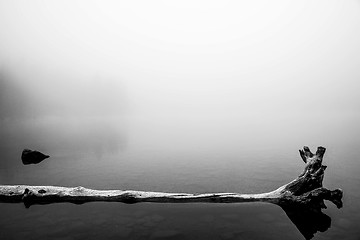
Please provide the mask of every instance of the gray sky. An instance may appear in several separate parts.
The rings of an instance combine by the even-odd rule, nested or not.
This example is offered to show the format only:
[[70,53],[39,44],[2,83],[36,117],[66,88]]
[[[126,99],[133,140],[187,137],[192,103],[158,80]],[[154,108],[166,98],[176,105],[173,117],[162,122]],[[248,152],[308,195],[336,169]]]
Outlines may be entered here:
[[[110,112],[119,112],[171,114],[224,115],[257,112],[276,112],[280,113],[316,111],[335,112],[359,112],[360,42],[360,1],[134,1],[0,1],[0,62],[3,69],[9,69],[13,84],[44,105],[45,112],[54,113],[48,109],[76,109],[81,108],[95,114],[103,114],[104,108]],[[10,84],[8,79],[2,84]]]

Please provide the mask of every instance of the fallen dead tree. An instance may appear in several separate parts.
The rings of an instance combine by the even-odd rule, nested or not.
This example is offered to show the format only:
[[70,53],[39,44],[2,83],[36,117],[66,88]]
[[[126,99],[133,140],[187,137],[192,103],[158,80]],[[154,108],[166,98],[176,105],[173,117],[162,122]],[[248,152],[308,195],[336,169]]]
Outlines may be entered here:
[[328,200],[334,203],[338,208],[342,207],[342,196],[343,194],[341,189],[331,190],[322,187],[322,183],[326,166],[322,165],[322,162],[325,151],[325,147],[319,147],[314,155],[307,146],[300,150],[300,156],[306,165],[304,171],[294,180],[289,183],[284,185],[273,191],[267,193],[255,194],[223,193],[190,194],[186,193],[175,193],[153,192],[126,190],[95,190],[82,187],[81,186],[72,188],[55,186],[39,186],[17,185],[0,185],[0,202],[14,203],[23,202],[27,208],[34,204],[46,204],[62,202],[67,202],[79,204],[87,202],[98,201],[131,203],[146,202],[173,203],[203,202],[214,203],[222,203],[259,202],[267,202],[279,205],[284,208],[291,207],[301,207],[316,212],[320,212],[322,208],[326,208],[323,200]]
[[27,208],[35,204],[47,204],[65,202],[80,204],[88,202],[99,201],[131,203],[146,202],[171,203],[206,202],[211,203],[230,203],[253,202],[269,202],[280,206],[306,239],[311,239],[317,231],[324,232],[331,226],[331,218],[321,211],[325,207],[324,200],[328,200],[334,203],[338,208],[342,208],[342,199],[343,193],[341,189],[329,190],[323,187],[322,183],[326,166],[322,165],[323,157],[326,149],[323,147],[319,147],[314,155],[306,146],[303,150],[299,150],[301,158],[305,163],[305,169],[296,179],[284,185],[273,191],[267,193],[253,194],[225,193],[214,193],[198,194],[176,193],[152,192],[125,190],[95,190],[82,187],[81,186],[72,188],[67,187],[49,186],[7,185],[0,185],[0,202],[11,203],[18,203],[23,202]]

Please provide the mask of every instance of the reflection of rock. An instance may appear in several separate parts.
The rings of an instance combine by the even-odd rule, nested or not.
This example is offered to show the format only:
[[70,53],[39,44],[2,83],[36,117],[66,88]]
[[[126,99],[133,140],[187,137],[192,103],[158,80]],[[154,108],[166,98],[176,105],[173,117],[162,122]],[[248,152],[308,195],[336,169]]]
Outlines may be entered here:
[[31,164],[37,164],[44,160],[45,159],[51,157],[40,152],[27,149],[24,149],[22,153],[22,154],[21,158],[24,165]]

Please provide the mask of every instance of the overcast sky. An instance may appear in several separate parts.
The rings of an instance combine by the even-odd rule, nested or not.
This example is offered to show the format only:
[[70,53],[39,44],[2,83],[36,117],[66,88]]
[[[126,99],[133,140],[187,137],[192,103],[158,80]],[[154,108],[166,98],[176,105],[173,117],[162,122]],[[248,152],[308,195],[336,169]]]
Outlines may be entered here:
[[[43,109],[59,109],[84,108],[95,114],[102,114],[104,108],[110,112],[124,111],[175,114],[232,114],[242,112],[271,112],[284,113],[298,111],[359,112],[360,46],[360,1],[139,1],[9,1],[0,1],[0,61],[2,69],[8,71],[18,88],[35,99],[45,100],[50,104]],[[5,80],[5,86],[11,80]]]

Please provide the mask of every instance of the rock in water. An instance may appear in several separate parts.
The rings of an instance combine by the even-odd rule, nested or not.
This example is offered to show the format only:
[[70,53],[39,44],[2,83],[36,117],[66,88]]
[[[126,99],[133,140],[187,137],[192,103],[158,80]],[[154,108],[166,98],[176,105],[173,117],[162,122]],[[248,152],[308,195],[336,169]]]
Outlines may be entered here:
[[45,159],[51,157],[49,156],[44,154],[38,151],[28,150],[30,149],[24,149],[22,153],[22,154],[21,158],[24,165],[31,164],[37,164],[44,160]]

